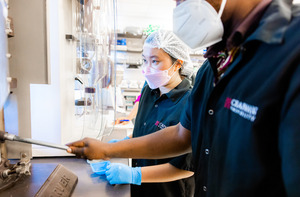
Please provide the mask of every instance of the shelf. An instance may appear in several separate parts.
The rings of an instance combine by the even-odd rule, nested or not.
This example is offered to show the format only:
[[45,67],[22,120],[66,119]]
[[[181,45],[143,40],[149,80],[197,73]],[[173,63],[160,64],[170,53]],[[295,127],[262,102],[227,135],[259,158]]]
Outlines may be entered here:
[[118,49],[116,46],[116,52],[123,52],[136,53],[142,53],[142,50],[137,51],[125,49]]
[[122,88],[121,86],[121,90],[122,90],[126,92],[139,92],[143,89],[138,88],[136,89],[126,88]]
[[143,34],[139,34],[135,35],[127,32],[125,33],[117,33],[117,37],[120,38],[134,38],[139,39],[143,38]]

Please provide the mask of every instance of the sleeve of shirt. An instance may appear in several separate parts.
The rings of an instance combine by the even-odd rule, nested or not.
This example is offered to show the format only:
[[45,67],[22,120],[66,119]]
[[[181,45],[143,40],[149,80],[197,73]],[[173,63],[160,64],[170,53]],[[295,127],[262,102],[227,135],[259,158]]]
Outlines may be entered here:
[[189,130],[191,130],[191,102],[192,104],[191,99],[192,96],[190,95],[186,104],[185,105],[184,109],[180,118],[180,122],[183,127]]
[[195,99],[195,90],[196,92],[197,88],[201,88],[199,86],[201,76],[200,76],[203,72],[204,64],[198,71],[196,77],[194,86],[192,89],[192,91],[186,103],[182,112],[182,114],[180,118],[180,122],[182,126],[186,129],[191,130],[191,117],[193,106],[193,102]]
[[299,63],[292,77],[283,103],[284,103],[281,114],[281,119],[279,129],[279,149],[281,158],[282,174],[284,185],[286,189],[287,196],[299,196],[300,192],[300,186],[299,188],[300,178],[300,76],[300,65]]
[[182,155],[173,159],[170,161],[169,162],[171,165],[179,169],[190,171],[193,171],[193,164],[192,157],[192,153],[187,154],[183,155]]

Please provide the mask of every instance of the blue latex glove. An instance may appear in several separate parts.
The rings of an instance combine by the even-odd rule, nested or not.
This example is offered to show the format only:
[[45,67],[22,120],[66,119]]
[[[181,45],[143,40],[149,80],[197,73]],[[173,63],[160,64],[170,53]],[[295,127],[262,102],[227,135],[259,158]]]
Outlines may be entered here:
[[114,143],[125,140],[130,139],[127,135],[125,138],[121,139],[113,139],[108,142],[109,143]]
[[141,171],[141,167],[135,167],[133,168],[123,164],[117,163],[112,163],[107,166],[105,174],[106,174],[106,177],[110,184],[130,184],[141,185],[141,178],[142,176]]

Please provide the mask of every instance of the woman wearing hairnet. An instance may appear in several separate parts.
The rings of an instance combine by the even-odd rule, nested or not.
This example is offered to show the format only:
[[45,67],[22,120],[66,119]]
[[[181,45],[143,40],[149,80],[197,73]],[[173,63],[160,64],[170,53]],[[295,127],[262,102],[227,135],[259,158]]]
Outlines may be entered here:
[[[172,32],[163,30],[158,30],[147,37],[144,44],[143,51],[143,72],[147,83],[144,87],[141,94],[139,106],[132,137],[140,137],[157,131],[169,126],[176,125],[179,121],[181,112],[186,102],[191,90],[191,82],[186,78],[192,76],[192,66],[188,49]],[[194,191],[194,183],[191,163],[191,154],[187,154],[176,158],[151,160],[137,159],[132,160],[132,168],[123,164],[111,163],[108,167],[106,172],[107,180],[112,184],[132,184],[131,191],[131,196],[162,196],[166,197],[187,196],[192,196]],[[151,143],[148,148],[151,149]],[[128,137],[123,139],[130,139]]]

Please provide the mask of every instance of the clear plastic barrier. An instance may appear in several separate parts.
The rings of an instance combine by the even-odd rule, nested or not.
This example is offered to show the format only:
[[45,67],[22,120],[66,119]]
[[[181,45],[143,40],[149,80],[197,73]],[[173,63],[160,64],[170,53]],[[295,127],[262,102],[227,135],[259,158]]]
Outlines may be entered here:
[[88,137],[100,138],[104,135],[110,134],[111,130],[105,128],[110,116],[115,113],[115,87],[114,78],[115,71],[114,60],[115,56],[114,53],[115,41],[114,18],[115,16],[114,1],[104,0],[74,0],[74,15],[75,23],[74,34],[76,42],[76,60],[74,64],[76,66],[75,87],[75,115],[78,126],[82,128],[82,134],[81,138]]

